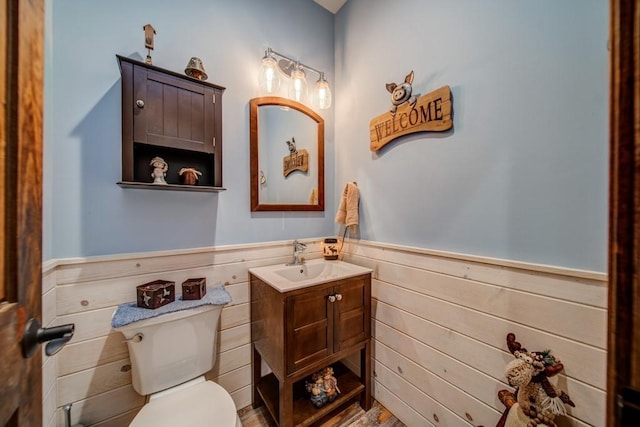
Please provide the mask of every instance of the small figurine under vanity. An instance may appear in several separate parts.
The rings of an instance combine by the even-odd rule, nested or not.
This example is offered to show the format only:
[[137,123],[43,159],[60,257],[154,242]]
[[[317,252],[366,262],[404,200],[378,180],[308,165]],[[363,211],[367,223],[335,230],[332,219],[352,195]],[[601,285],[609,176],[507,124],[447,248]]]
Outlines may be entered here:
[[329,402],[333,402],[340,393],[337,380],[334,374],[333,367],[329,366],[311,375],[311,382],[306,382],[305,385],[306,390],[311,394],[310,399],[312,403],[316,408],[320,408]]

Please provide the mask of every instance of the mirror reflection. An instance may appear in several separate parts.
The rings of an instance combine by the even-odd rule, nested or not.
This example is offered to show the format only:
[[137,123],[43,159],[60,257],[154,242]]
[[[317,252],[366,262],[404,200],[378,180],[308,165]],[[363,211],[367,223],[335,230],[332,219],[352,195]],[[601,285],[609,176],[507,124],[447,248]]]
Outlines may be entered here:
[[324,122],[322,118],[306,106],[291,100],[277,97],[264,97],[250,100],[251,185],[252,211],[268,210],[273,211],[324,210]]

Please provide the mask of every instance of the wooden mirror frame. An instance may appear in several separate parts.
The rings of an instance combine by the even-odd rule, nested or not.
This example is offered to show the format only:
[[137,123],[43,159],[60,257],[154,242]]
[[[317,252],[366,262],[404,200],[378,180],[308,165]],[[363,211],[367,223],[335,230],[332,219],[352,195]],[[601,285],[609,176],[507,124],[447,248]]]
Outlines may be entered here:
[[[250,100],[250,164],[251,186],[251,211],[324,211],[324,184],[324,119],[319,115],[308,107],[298,102],[288,99],[280,97],[259,97]],[[312,119],[317,123],[317,154],[318,182],[317,186],[318,192],[318,204],[268,203],[261,203],[259,199],[259,188],[260,184],[259,165],[259,143],[258,120],[258,111],[259,107],[268,105],[286,107],[297,110]]]

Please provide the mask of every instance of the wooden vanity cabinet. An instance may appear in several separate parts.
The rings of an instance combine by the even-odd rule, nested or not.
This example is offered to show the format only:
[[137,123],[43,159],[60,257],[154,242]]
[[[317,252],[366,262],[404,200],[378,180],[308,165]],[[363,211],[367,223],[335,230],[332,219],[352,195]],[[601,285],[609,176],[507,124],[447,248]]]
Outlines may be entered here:
[[[122,56],[117,55],[122,77],[122,181],[117,183],[123,187],[192,191],[222,191],[222,185],[222,95],[225,88]],[[152,184],[150,161],[157,156],[163,158],[169,166],[166,176],[167,186]],[[179,171],[183,168],[194,168],[202,173],[197,185],[181,185]]]
[[[282,293],[251,274],[251,327],[253,354],[253,407],[265,404],[272,417],[280,427],[311,425],[340,409],[343,405],[358,399],[363,409],[368,410],[371,405],[370,380],[371,278],[369,274]],[[341,393],[336,400],[317,409],[312,405],[303,384],[312,374],[329,365],[333,366]],[[359,357],[360,373],[355,375],[342,361]],[[262,360],[270,367],[272,373],[262,376],[261,364]]]

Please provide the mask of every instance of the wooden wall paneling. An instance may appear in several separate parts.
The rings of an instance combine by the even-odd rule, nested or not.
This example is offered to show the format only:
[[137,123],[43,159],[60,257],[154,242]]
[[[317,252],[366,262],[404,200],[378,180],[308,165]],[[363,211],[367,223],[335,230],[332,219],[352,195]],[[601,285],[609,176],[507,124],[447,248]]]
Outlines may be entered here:
[[42,369],[43,387],[43,396],[42,400],[43,412],[43,420],[42,425],[47,426],[55,422],[56,407],[57,399],[57,377],[56,356],[53,357],[45,358]]
[[138,413],[140,408],[135,409],[118,415],[96,423],[91,426],[93,427],[119,427],[128,426]]
[[376,361],[393,371],[395,375],[409,383],[422,393],[448,409],[459,417],[464,419],[468,413],[472,415],[474,424],[491,425],[500,415],[496,404],[497,398],[495,390],[503,386],[495,380],[480,373],[474,373],[471,367],[456,366],[456,362],[452,360],[436,369],[432,369],[438,362],[431,363],[429,359],[436,352],[432,351],[420,353],[420,348],[406,356],[398,351],[404,352],[404,347],[398,347],[394,350],[376,339]]
[[235,391],[239,390],[244,387],[251,383],[251,367],[250,362],[249,364],[221,375],[214,380],[226,390],[231,393]]
[[[141,407],[144,403],[145,398],[137,394],[131,385],[127,385],[89,398],[78,401],[73,403],[71,414],[71,425],[80,423],[86,425],[90,425],[112,417]],[[65,415],[63,410],[60,406],[57,411],[57,426],[65,426]]]
[[[375,340],[375,350],[376,360],[380,361],[387,366],[397,367],[401,377],[412,383],[423,392],[431,396],[438,396],[438,400],[444,404],[449,403],[448,407],[453,408],[456,402],[473,396],[479,405],[474,404],[472,408],[463,408],[468,412],[481,414],[490,407],[500,408],[495,390],[507,386],[496,379],[474,369],[423,344],[417,343],[409,337],[382,325],[378,323],[376,331],[381,336]],[[488,411],[488,415],[496,415],[492,411]],[[456,412],[461,416],[465,413]],[[411,365],[408,360],[416,365]],[[400,369],[402,365],[406,366]]]
[[[448,408],[409,383],[401,377],[396,375],[394,371],[377,360],[373,362],[374,371],[376,374],[376,381],[381,384],[401,400],[424,418],[434,421],[435,425],[455,426],[470,425],[465,419],[460,417]],[[436,421],[433,416],[435,414],[439,420]]]
[[[561,336],[571,336],[576,340],[601,348],[606,348],[606,310],[577,303],[524,292],[493,285],[402,266],[378,262],[378,280],[389,283],[458,305],[487,313],[529,326],[533,326]],[[581,324],[582,328],[576,328],[574,322]],[[572,319],[571,323],[565,320]]]
[[217,356],[216,362],[210,374],[217,376],[251,363],[251,347],[249,343],[241,346],[225,351],[219,353]]
[[218,338],[220,343],[220,352],[228,350],[243,345],[250,343],[250,325],[248,324],[243,325],[231,328],[221,331]]
[[428,419],[421,415],[390,391],[381,383],[376,380],[373,385],[376,394],[376,398],[381,402],[385,402],[384,406],[394,414],[403,414],[403,420],[405,425],[410,426],[438,427],[440,423],[436,423],[432,418]]
[[[99,257],[60,260],[56,271],[58,285],[121,277],[127,277],[144,274],[161,273],[173,270],[180,270],[212,266],[219,266],[231,263],[257,262],[256,266],[274,264],[290,258],[292,253],[292,240],[267,244],[255,245],[238,245],[214,248],[207,248],[153,252],[145,254],[114,255]],[[321,244],[319,240],[302,240],[307,246],[305,253],[306,257],[310,258],[322,256],[321,252]]]
[[[189,278],[203,277],[207,278],[207,287],[215,287],[227,283],[226,288],[231,288],[231,284],[238,284],[247,281],[246,266],[235,266],[212,267],[184,270],[176,270],[160,274],[156,273],[124,278],[105,279],[57,286],[58,297],[57,302],[57,312],[58,316],[109,307],[115,308],[118,304],[136,300],[136,286],[158,279],[174,281],[176,288],[176,295],[182,295],[181,283]],[[241,295],[238,289],[227,289],[231,292]],[[237,304],[237,300],[233,299],[229,305]]]
[[118,332],[112,332],[109,335],[83,341],[66,345],[57,355],[58,376],[66,375],[124,358],[129,357],[127,346],[122,338],[122,334]]
[[68,403],[81,400],[107,392],[111,390],[131,384],[131,367],[129,358],[125,358],[117,361],[97,366],[93,368],[58,377],[58,406],[63,406]]
[[[520,342],[526,343],[526,348],[552,349],[565,363],[565,369],[570,370],[579,378],[590,378],[590,382],[601,381],[607,355],[595,348],[583,345],[552,334],[473,310],[428,297],[415,292],[378,281],[373,281],[372,292],[374,298],[405,311],[412,313],[462,334],[466,335],[497,348],[506,348],[506,335],[510,332],[515,333]],[[576,323],[576,329],[581,326]]]
[[[488,345],[456,331],[429,321],[410,313],[405,312],[380,301],[374,303],[376,321],[388,328],[392,328],[410,337],[418,343],[422,343],[431,346],[438,351],[472,367],[477,370],[504,382],[504,368],[514,357],[506,349],[502,349]],[[603,350],[596,350],[597,358],[595,362],[589,359],[589,353],[581,352],[583,345],[577,345],[576,354],[583,354],[583,358],[579,361],[573,361],[565,367],[564,376],[572,375],[567,381],[583,388],[588,386],[588,390],[597,390],[600,394],[604,388],[604,372],[601,372],[606,355]],[[597,374],[602,378],[595,384],[588,385],[583,377],[576,378],[576,372],[583,372],[572,369],[576,364],[581,367],[581,362],[591,366],[599,366]],[[376,338],[380,340],[385,331],[381,330],[379,335],[376,327]],[[553,352],[563,361],[567,361],[563,354]]]
[[602,273],[564,269],[502,260],[494,260],[478,257],[470,257],[456,254],[434,255],[432,251],[403,249],[398,247],[380,247],[369,242],[355,242],[346,239],[344,246],[355,251],[345,254],[345,260],[350,260],[360,265],[368,261],[374,268],[379,260],[386,262],[452,276],[548,296],[603,308],[607,308],[607,275]]
[[242,388],[231,393],[231,396],[234,401],[236,408],[239,409],[245,408],[251,404],[251,386],[250,384]]
[[589,351],[590,347],[579,344],[558,336],[504,319],[497,318],[489,313],[484,313],[439,300],[391,285],[373,281],[373,294],[374,298],[452,330],[461,334],[469,336],[484,343],[500,349],[506,349],[506,337],[509,332],[515,332],[520,342],[526,343],[527,348],[550,348],[561,360],[566,361],[565,369],[572,372],[579,378],[590,378],[589,382],[602,382],[602,375],[604,367],[601,363],[607,358],[603,351]]

